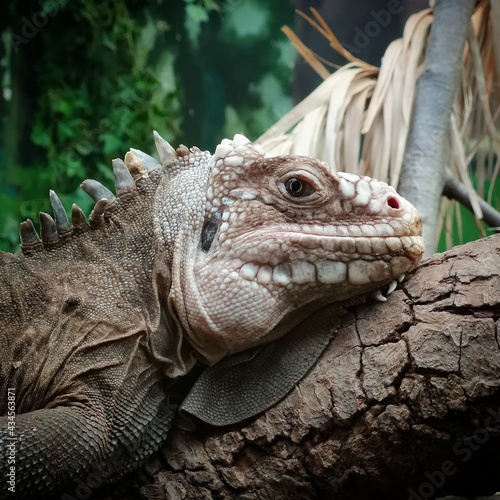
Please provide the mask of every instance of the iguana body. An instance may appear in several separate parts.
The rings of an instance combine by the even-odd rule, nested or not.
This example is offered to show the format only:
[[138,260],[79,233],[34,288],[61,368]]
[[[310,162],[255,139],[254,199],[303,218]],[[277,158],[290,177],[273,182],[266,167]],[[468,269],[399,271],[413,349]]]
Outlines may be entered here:
[[[259,147],[238,134],[233,141],[224,140],[212,156],[195,148],[173,148],[156,135],[161,165],[137,150],[113,162],[118,199],[93,180],[82,185],[97,203],[88,223],[74,206],[72,225],[67,224],[56,196],[52,196],[56,222],[42,214],[42,242],[27,222],[21,225],[22,254],[0,254],[0,415],[0,447],[0,475],[9,477],[11,462],[15,469],[15,488],[2,481],[1,495],[49,494],[61,487],[69,494],[94,471],[112,481],[137,465],[164,440],[177,409],[167,397],[173,380],[187,373],[198,359],[211,366],[229,355],[272,342],[291,331],[291,344],[299,345],[293,336],[294,327],[323,305],[370,293],[412,269],[422,256],[421,221],[415,209],[384,183],[330,171],[327,166],[304,156],[267,157]],[[241,416],[251,416],[285,394],[278,387],[268,398],[243,405]],[[239,387],[231,387],[230,377],[223,386],[238,397]],[[264,352],[255,356],[257,362],[270,356]],[[311,363],[299,367],[297,373],[306,371]],[[263,383],[266,373],[255,373]]]

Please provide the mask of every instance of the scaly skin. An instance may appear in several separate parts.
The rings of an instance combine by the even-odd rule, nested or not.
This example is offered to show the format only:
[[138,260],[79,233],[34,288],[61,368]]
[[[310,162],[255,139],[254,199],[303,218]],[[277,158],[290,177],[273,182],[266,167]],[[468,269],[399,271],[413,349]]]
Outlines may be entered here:
[[[209,176],[203,228],[211,227],[217,229],[213,242],[204,251],[199,249],[200,230],[195,231],[189,250],[178,254],[191,265],[175,275],[182,265],[174,266],[174,289],[178,295],[180,319],[190,334],[190,340],[211,364],[227,355],[270,340],[283,333],[276,326],[285,321],[290,314],[304,307],[311,309],[316,303],[335,302],[374,291],[412,269],[421,257],[423,249],[421,218],[415,208],[386,184],[369,178],[333,172],[326,165],[307,157],[295,156],[266,157],[262,149],[238,135],[233,142],[224,141],[217,148],[213,159],[215,164]],[[284,185],[292,179],[296,179],[311,193],[304,196],[291,196]],[[189,304],[189,309],[183,309],[182,304]]]
[[[384,183],[330,171],[327,166],[309,158],[289,156],[268,158],[257,145],[238,135],[232,141],[224,140],[213,156],[194,148],[173,148],[156,135],[162,166],[137,150],[114,162],[118,199],[97,183],[85,181],[83,187],[97,202],[88,226],[77,209],[73,210],[72,228],[65,222],[55,202],[57,224],[43,214],[41,242],[28,223],[22,223],[22,254],[0,254],[0,415],[0,455],[1,495],[10,498],[50,495],[61,488],[70,495],[83,486],[93,488],[103,481],[112,481],[140,464],[165,438],[176,410],[168,398],[174,379],[187,373],[198,359],[211,366],[224,357],[271,341],[296,330],[296,326],[322,305],[370,293],[412,269],[423,255],[420,217],[413,207]],[[243,417],[265,409],[270,402],[250,400],[251,408],[243,407]],[[11,464],[15,472],[14,494],[8,481]],[[256,370],[256,376],[264,384],[267,373]]]

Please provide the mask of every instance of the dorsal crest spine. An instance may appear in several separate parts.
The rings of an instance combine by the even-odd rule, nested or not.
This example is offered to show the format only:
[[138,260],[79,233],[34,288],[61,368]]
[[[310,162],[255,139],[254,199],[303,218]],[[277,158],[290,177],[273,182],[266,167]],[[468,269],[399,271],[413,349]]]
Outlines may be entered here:
[[[54,216],[41,212],[39,216],[41,231],[41,238],[30,219],[20,223],[20,235],[21,251],[25,254],[29,254],[46,249],[54,248],[60,244],[62,240],[70,236],[75,232],[80,233],[91,229],[95,229],[107,224],[106,212],[118,198],[111,191],[99,182],[93,179],[88,179],[81,183],[81,188],[91,197],[95,204],[88,220],[81,208],[73,204],[71,212],[71,223],[68,218],[62,202],[54,191],[50,189],[49,196]],[[124,160],[116,159],[112,161],[116,192],[118,197],[137,191],[137,182],[144,178],[148,178],[151,173],[161,166],[157,160],[137,149],[131,149],[125,156]],[[161,157],[168,160],[174,149],[155,132],[155,139]]]

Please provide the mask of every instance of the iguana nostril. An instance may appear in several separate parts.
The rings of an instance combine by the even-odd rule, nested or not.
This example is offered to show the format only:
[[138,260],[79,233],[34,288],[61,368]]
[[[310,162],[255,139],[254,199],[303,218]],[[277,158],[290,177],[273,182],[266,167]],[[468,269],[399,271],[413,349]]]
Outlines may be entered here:
[[388,206],[394,209],[398,209],[400,208],[400,204],[399,199],[393,196],[389,196],[387,200],[387,204],[390,205]]

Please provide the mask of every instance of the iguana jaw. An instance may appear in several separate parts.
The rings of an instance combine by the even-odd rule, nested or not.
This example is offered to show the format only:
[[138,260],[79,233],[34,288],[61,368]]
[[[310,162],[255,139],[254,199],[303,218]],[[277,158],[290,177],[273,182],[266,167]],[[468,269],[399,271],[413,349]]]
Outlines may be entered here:
[[[315,302],[338,302],[376,290],[411,270],[421,258],[424,246],[421,236],[421,220],[417,211],[386,184],[364,177],[333,173],[323,164],[306,157],[266,157],[260,148],[241,136],[236,136],[232,142],[225,140],[216,150],[208,183],[205,216],[197,251],[189,257],[191,269],[184,268],[183,284],[183,303],[190,305],[184,312],[190,340],[206,362],[213,363],[227,354],[243,350],[271,339],[282,321],[293,311]],[[289,196],[285,184],[296,177],[313,188],[302,197]]]

